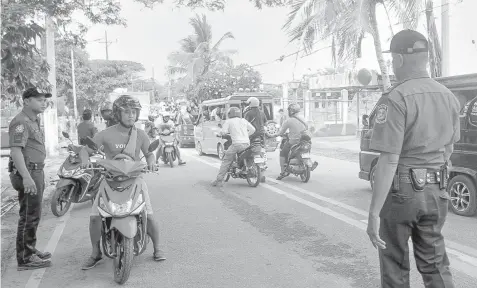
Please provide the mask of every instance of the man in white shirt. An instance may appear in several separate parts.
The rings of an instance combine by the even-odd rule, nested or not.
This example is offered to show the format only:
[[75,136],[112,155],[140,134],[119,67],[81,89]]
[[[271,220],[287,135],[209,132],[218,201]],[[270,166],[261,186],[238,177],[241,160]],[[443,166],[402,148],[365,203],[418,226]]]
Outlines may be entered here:
[[221,133],[222,135],[226,134],[230,134],[232,141],[232,143],[229,148],[225,151],[225,155],[224,157],[216,179],[212,182],[212,186],[218,186],[222,189],[225,176],[227,171],[229,167],[233,161],[236,154],[246,149],[250,144],[249,136],[253,134],[255,130],[254,126],[244,119],[240,118],[241,112],[239,108],[235,107],[230,107],[228,113],[228,119],[224,122]]

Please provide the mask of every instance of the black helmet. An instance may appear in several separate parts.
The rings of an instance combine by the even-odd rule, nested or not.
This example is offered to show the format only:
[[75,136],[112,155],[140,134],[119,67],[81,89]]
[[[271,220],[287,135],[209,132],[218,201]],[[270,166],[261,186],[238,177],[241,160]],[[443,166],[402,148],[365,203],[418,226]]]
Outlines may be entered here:
[[121,118],[120,115],[120,111],[124,109],[130,108],[131,109],[136,109],[137,111],[136,121],[138,120],[140,111],[142,107],[139,101],[139,100],[132,96],[128,95],[122,95],[113,102],[113,114],[116,120],[116,121],[120,122]]

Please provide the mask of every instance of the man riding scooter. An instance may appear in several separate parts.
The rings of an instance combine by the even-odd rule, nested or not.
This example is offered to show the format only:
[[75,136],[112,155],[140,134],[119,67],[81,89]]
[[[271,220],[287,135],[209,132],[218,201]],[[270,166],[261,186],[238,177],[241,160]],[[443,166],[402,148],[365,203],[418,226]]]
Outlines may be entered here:
[[[160,134],[166,130],[175,130],[175,124],[172,120],[170,115],[169,112],[165,112],[162,114],[163,122],[164,123],[159,124],[157,128],[158,128],[158,133]],[[164,145],[163,141],[159,138],[160,143],[156,154],[156,162],[158,165],[160,159],[162,155],[163,145]],[[174,146],[179,163],[179,165],[183,165],[187,163],[181,159],[181,156],[179,148],[176,142],[178,141],[174,141]]]
[[[119,154],[125,154],[131,157],[136,161],[140,161],[140,151],[144,154],[148,165],[148,169],[153,170],[156,168],[153,153],[148,152],[150,142],[148,137],[144,131],[135,127],[135,122],[137,122],[141,108],[139,101],[134,97],[127,95],[123,95],[114,101],[112,110],[115,120],[120,123],[115,125],[96,134],[93,140],[97,147],[104,147],[103,151],[107,159],[112,159]],[[83,265],[81,269],[86,270],[93,268],[102,258],[102,254],[100,248],[101,226],[101,219],[98,208],[98,197],[97,195],[91,211],[90,220],[90,234],[93,250],[91,255]],[[145,197],[147,216],[147,233],[150,237],[153,243],[154,250],[153,255],[154,260],[159,261],[165,260],[163,253],[159,248],[159,227],[152,214],[153,210],[151,205],[147,189],[145,186],[143,193]],[[93,151],[87,148],[91,155]]]
[[[264,142],[264,127],[267,120],[265,113],[259,109],[259,104],[260,104],[259,100],[255,97],[250,97],[246,102],[249,106],[245,110],[244,114],[244,118],[254,126],[255,132],[249,137],[251,141],[256,138],[260,138],[263,144]],[[265,177],[266,176],[262,175],[261,180],[262,183],[265,182]]]
[[[303,132],[307,130],[307,126],[304,121],[298,115],[301,109],[298,104],[293,103],[288,106],[288,115],[289,117],[283,124],[280,128],[278,135],[282,135],[288,130],[289,132],[288,141],[281,146],[280,153],[280,162],[281,174],[275,179],[280,180],[287,176],[290,173],[286,173],[285,168],[290,150],[292,146],[300,142],[301,137]],[[311,169],[312,171],[318,166],[318,162],[314,162]]]
[[241,112],[239,108],[235,107],[230,107],[228,111],[228,119],[224,123],[222,128],[221,135],[230,134],[231,139],[232,143],[229,148],[225,151],[225,155],[222,161],[216,180],[213,181],[211,185],[214,186],[218,186],[222,191],[223,189],[224,178],[230,165],[231,165],[236,154],[244,150],[250,146],[250,140],[249,136],[253,134],[255,130],[254,126],[244,119],[240,118]]

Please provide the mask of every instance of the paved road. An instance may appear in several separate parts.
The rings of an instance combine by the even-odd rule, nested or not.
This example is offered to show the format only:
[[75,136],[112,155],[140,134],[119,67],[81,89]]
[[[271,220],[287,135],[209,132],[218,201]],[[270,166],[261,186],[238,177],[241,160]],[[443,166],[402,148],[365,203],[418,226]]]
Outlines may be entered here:
[[[155,213],[160,220],[162,235],[161,241],[167,254],[167,261],[158,264],[152,260],[152,247],[136,259],[130,278],[124,287],[189,287],[193,288],[230,287],[264,288],[269,287],[315,287],[334,288],[361,287],[366,288],[379,287],[377,252],[369,242],[365,230],[366,211],[371,194],[367,183],[357,179],[357,164],[323,157],[318,158],[320,164],[308,184],[301,184],[297,178],[290,177],[284,181],[270,181],[255,188],[248,188],[245,181],[233,179],[227,184],[225,194],[208,185],[216,174],[219,160],[211,156],[198,157],[192,149],[183,149],[188,164],[183,167],[161,167],[160,175],[146,175]],[[46,270],[17,272],[13,261],[2,279],[2,287],[79,287],[117,287],[112,278],[112,264],[109,258],[90,271],[80,271],[81,264],[90,252],[88,229],[88,217],[91,204],[80,204],[73,207],[72,212],[61,218],[45,217],[41,223],[38,245],[54,251],[54,266]],[[449,241],[449,253],[457,288],[477,287],[477,257],[475,233],[477,226],[477,219],[460,217],[450,214],[444,233]],[[412,263],[412,287],[422,287],[422,282]],[[273,176],[277,174],[276,155],[270,155],[270,168],[267,174]]]

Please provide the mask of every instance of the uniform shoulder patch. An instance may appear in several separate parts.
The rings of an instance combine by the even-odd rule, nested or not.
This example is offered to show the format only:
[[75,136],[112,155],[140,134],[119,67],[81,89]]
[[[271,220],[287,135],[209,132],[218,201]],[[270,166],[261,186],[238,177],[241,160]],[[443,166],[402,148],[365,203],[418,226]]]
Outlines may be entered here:
[[377,124],[381,124],[385,123],[387,119],[388,107],[386,104],[380,104],[376,109],[376,116],[375,121]]
[[15,127],[14,132],[15,133],[19,134],[24,132],[25,128],[23,124],[19,124]]

